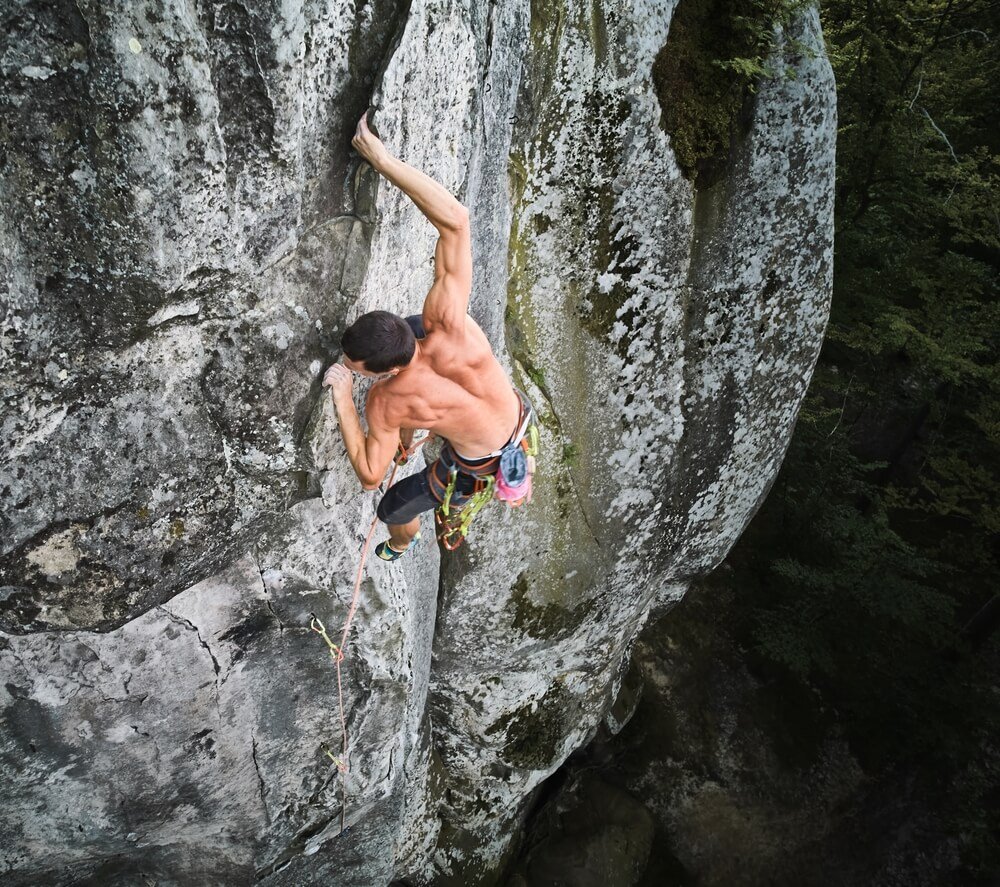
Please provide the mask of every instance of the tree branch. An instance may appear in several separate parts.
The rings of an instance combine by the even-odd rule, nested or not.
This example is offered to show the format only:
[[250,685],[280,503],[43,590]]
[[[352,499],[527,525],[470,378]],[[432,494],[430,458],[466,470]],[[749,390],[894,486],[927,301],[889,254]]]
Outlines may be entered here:
[[959,165],[959,160],[947,136],[934,121],[925,107],[920,106],[920,110],[926,118],[932,127],[945,143],[955,163]]

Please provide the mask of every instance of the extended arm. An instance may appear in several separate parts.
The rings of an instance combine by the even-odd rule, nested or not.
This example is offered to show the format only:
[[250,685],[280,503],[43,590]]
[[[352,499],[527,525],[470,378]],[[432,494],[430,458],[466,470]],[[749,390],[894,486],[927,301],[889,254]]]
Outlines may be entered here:
[[429,176],[390,154],[380,140],[369,131],[364,114],[359,122],[352,144],[375,169],[407,194],[437,229],[440,235],[435,250],[435,281],[425,301],[423,316],[424,327],[428,332],[441,327],[457,337],[463,336],[472,280],[472,259],[469,214],[467,209],[441,185]]
[[457,229],[467,221],[468,214],[466,208],[443,186],[429,176],[386,151],[378,166],[374,168],[408,195],[434,226],[441,232]]

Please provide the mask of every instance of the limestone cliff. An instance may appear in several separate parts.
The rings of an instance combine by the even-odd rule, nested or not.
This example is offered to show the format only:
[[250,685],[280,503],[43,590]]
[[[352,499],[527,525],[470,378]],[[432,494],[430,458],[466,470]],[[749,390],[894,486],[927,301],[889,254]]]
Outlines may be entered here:
[[[0,770],[7,793],[0,814],[0,870],[6,883],[187,883],[486,884],[496,880],[531,792],[595,731],[614,701],[630,648],[649,613],[720,562],[765,495],[782,458],[823,337],[830,294],[835,97],[815,11],[805,11],[775,50],[792,75],[762,83],[716,184],[697,193],[675,161],[651,70],[667,43],[674,2],[473,1],[64,2],[7,4],[0,53],[0,253],[4,455],[0,464]],[[426,543],[398,564],[369,566],[343,675],[351,741],[347,831],[340,832],[341,781],[323,747],[337,747],[336,682],[326,647],[307,625],[313,612],[332,628],[344,620],[361,541],[378,497],[359,489],[319,382],[346,324],[367,309],[418,312],[431,281],[435,231],[408,199],[359,163],[349,136],[369,103],[382,139],[395,154],[439,180],[471,209],[475,267],[471,311],[542,415],[543,449],[533,503],[514,513],[495,505],[478,519],[466,548],[451,556]]]

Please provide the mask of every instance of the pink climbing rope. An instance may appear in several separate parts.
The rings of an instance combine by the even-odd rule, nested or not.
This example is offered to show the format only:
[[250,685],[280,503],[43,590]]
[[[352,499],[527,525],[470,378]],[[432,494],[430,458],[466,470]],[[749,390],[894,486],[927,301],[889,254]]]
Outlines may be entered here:
[[[363,545],[347,617],[343,627],[339,646],[331,641],[321,621],[313,615],[309,628],[320,634],[329,647],[336,666],[339,715],[342,734],[342,755],[338,760],[327,749],[326,753],[337,766],[342,782],[341,832],[345,829],[347,792],[346,785],[347,762],[349,742],[344,707],[341,667],[348,636],[358,604],[364,567],[375,530],[379,520],[377,514],[373,518]],[[398,467],[415,453],[417,449],[429,440],[434,435],[429,433],[408,449],[403,447],[403,461],[395,460],[386,488],[392,487]]]

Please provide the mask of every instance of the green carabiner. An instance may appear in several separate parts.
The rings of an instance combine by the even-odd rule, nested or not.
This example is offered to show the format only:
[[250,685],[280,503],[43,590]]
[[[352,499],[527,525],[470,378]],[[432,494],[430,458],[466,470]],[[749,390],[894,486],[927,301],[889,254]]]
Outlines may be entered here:
[[457,476],[457,467],[452,467],[449,472],[449,479],[441,505],[438,507],[441,513],[446,519],[449,515],[450,501],[455,488]]

